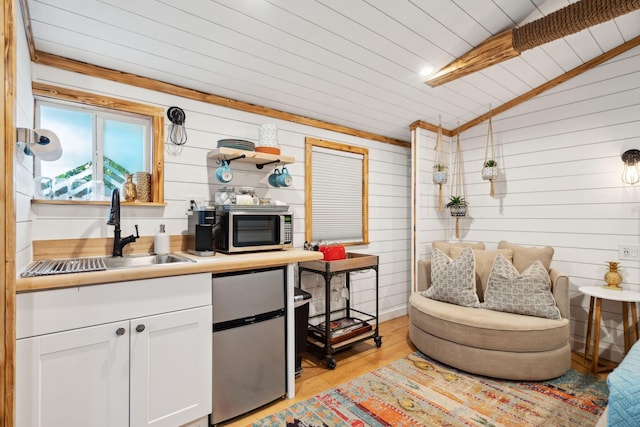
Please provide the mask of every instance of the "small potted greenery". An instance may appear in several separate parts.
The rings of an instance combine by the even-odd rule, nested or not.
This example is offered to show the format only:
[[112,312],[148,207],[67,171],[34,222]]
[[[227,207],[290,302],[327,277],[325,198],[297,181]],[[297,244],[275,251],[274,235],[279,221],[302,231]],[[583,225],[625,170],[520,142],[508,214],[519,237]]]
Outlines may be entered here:
[[484,164],[484,166],[482,170],[482,176],[483,180],[492,180],[498,177],[498,166],[496,161],[494,160],[487,160]]
[[433,167],[433,183],[436,184],[444,184],[446,183],[448,178],[448,174],[447,170],[448,168],[445,164],[441,163],[436,163]]
[[463,196],[451,196],[449,201],[446,206],[450,211],[451,216],[456,217],[462,217],[466,216],[466,213],[468,204],[466,200],[465,200]]

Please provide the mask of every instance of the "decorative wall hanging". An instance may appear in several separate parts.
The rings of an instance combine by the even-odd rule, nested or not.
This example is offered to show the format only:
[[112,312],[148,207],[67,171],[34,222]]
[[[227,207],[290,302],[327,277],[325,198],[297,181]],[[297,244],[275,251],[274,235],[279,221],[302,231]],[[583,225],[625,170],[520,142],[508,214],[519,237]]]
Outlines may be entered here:
[[451,216],[456,218],[455,231],[455,235],[458,240],[460,238],[459,227],[459,217],[465,217],[467,213],[468,202],[466,200],[466,194],[464,184],[464,175],[459,134],[457,134],[456,151],[454,160],[452,181],[451,186],[451,193],[450,200],[446,207],[450,209]]
[[434,148],[435,154],[434,158],[433,173],[432,180],[433,178],[433,183],[439,185],[438,196],[438,210],[443,210],[442,189],[443,184],[446,184],[448,177],[448,167],[446,163],[444,152],[442,150],[442,128],[440,123],[439,123],[436,140]]
[[[497,162],[495,158],[495,149],[493,137],[491,110],[489,113],[488,129],[484,163],[483,162],[482,176],[483,180],[490,180],[490,196],[494,197],[494,180],[498,175],[498,166]],[[489,155],[489,150],[491,151],[490,156]]]

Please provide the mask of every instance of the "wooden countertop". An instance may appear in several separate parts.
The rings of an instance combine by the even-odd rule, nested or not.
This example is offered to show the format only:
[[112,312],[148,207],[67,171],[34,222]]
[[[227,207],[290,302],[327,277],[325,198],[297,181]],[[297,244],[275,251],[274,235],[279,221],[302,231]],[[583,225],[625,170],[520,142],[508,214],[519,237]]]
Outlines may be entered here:
[[190,274],[203,272],[220,273],[278,266],[305,261],[309,261],[322,259],[323,254],[319,252],[296,249],[228,255],[219,253],[214,256],[208,257],[198,257],[185,252],[176,252],[181,255],[189,258],[197,262],[191,263],[167,264],[144,267],[140,267],[83,273],[76,273],[24,278],[18,278],[16,282],[16,292],[25,292],[108,283],[124,281]]

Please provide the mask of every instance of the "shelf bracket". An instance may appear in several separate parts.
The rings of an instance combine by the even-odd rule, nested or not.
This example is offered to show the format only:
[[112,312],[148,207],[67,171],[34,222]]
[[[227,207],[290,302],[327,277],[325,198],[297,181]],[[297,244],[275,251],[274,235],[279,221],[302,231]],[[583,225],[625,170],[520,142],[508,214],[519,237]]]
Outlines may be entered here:
[[224,159],[229,165],[232,161],[236,160],[246,158],[246,156],[245,154],[241,154],[241,155],[234,157],[230,159]]
[[263,167],[270,164],[279,163],[281,162],[280,159],[277,159],[273,161],[260,164],[256,164],[256,167],[259,169],[263,169]]

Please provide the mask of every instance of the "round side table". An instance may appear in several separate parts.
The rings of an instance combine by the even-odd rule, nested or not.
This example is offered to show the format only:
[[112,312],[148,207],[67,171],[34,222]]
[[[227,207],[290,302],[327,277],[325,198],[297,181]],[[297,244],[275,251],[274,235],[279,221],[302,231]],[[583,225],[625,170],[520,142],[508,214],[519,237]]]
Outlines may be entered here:
[[[631,345],[639,339],[638,318],[637,314],[636,303],[640,301],[640,292],[625,290],[615,290],[607,289],[601,286],[588,286],[584,287],[580,287],[579,291],[584,294],[590,296],[590,300],[587,333],[584,354],[586,360],[591,360],[591,369],[594,374],[606,370],[611,370],[607,367],[599,368],[598,364],[601,314],[601,307],[603,299],[614,301],[620,301],[622,305],[622,312],[624,335],[625,354],[629,351]],[[595,320],[595,328],[593,332],[593,351],[591,355],[589,350],[591,338],[592,327]],[[631,304],[631,312],[632,322],[631,329],[628,321],[629,313],[629,304]],[[631,333],[633,333],[633,343],[631,340]],[[595,319],[594,316],[594,300],[595,302]]]

